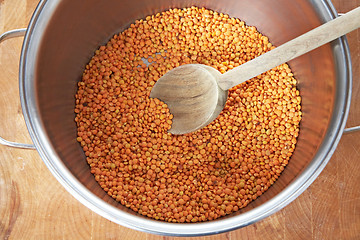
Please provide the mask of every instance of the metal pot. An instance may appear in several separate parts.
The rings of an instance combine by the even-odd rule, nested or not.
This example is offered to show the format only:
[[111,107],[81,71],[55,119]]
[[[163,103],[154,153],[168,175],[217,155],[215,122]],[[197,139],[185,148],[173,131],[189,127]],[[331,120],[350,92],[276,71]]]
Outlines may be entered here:
[[[105,43],[113,34],[122,30],[135,20],[174,7],[180,8],[194,5],[211,9],[237,17],[254,26],[277,46],[337,16],[336,12],[330,1],[300,0],[253,1],[249,0],[238,1],[234,0],[215,1],[167,0],[147,1],[137,0],[127,1],[111,0],[107,1],[89,0],[85,2],[69,0],[45,0],[40,2],[31,20],[24,40],[20,63],[20,91],[23,114],[34,145],[49,169],[61,184],[77,199],[95,212],[112,221],[127,227],[157,234],[183,236],[206,235],[228,231],[254,223],[274,213],[287,205],[303,192],[321,172],[331,157],[343,133],[350,105],[351,89],[351,64],[347,42],[345,37],[336,40],[294,60],[289,63],[298,81],[298,86],[302,99],[303,118],[300,127],[300,133],[295,151],[287,167],[275,184],[259,198],[237,212],[217,220],[201,223],[168,223],[150,219],[134,212],[116,202],[102,190],[91,174],[81,147],[76,141],[77,132],[74,120],[74,95],[84,67],[98,46]],[[1,35],[0,40],[21,34],[25,29]],[[34,146],[11,143],[3,140],[2,143],[13,146],[32,148]]]

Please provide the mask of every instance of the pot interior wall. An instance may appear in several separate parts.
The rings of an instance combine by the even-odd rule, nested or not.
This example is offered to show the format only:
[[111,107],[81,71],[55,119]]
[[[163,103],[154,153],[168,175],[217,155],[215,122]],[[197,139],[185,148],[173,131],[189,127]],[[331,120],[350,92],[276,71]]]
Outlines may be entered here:
[[[259,31],[270,38],[271,42],[277,46],[319,25],[321,21],[309,1],[299,0],[256,1],[246,0],[203,1],[173,0],[144,1],[140,0],[125,1],[113,0],[105,1],[89,0],[85,3],[81,1],[63,0],[60,4],[46,28],[41,41],[35,75],[36,95],[40,113],[39,117],[42,121],[51,144],[65,165],[80,182],[96,195],[105,201],[124,210],[126,209],[111,198],[100,188],[91,174],[80,145],[76,141],[76,130],[74,108],[75,102],[74,95],[84,67],[100,44],[104,44],[114,34],[125,28],[135,20],[160,11],[175,7],[181,8],[194,5],[215,10],[243,20],[249,25],[256,26]],[[336,73],[334,60],[331,46],[328,44],[294,60],[289,63],[298,81],[298,85],[302,98],[303,119],[300,128],[300,134],[295,152],[289,164],[277,182],[264,194],[246,208],[235,214],[246,211],[263,203],[279,193],[301,173],[311,162],[325,135],[332,114],[335,95]]]

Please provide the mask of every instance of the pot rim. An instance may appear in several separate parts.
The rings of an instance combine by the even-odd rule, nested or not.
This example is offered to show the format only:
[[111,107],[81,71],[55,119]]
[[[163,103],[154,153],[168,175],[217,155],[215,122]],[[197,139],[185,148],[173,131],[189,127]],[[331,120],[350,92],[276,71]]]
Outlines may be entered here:
[[[41,0],[32,16],[22,47],[19,71],[19,80],[21,104],[25,121],[32,140],[45,164],[58,181],[62,184],[65,189],[84,205],[105,218],[123,226],[155,234],[175,236],[196,236],[216,234],[233,230],[252,224],[282,209],[308,188],[325,167],[335,150],[344,130],[350,106],[352,81],[351,62],[348,44],[345,36],[338,39],[333,42],[337,47],[333,51],[336,59],[341,59],[335,64],[342,65],[343,70],[336,74],[338,78],[344,79],[336,91],[336,99],[342,100],[336,102],[329,127],[325,137],[314,159],[304,171],[289,185],[277,195],[263,204],[242,214],[211,221],[198,223],[171,223],[159,221],[144,217],[140,217],[121,210],[105,202],[91,192],[75,178],[62,162],[49,140],[39,116],[37,99],[34,93],[36,88],[34,79],[36,66],[37,55],[42,35],[48,21],[62,0]],[[318,9],[328,21],[338,15],[330,0],[322,0],[323,9]],[[316,1],[311,1],[314,5]]]

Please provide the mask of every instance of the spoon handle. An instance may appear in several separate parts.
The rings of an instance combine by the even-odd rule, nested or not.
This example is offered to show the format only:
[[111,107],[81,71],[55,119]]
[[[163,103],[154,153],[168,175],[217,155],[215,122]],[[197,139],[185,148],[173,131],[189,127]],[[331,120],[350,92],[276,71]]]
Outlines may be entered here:
[[238,85],[271,69],[292,59],[302,55],[316,48],[360,27],[360,7],[357,8],[318,27],[284,44],[270,51],[223,74],[218,82],[219,86],[224,90],[227,90],[234,86]]

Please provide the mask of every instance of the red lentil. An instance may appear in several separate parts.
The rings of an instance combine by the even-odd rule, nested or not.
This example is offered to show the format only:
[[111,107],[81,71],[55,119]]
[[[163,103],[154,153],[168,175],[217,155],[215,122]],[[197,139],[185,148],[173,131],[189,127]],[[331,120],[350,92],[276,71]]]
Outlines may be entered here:
[[181,9],[173,9],[138,20],[120,34],[116,35],[105,45],[100,47],[86,66],[76,94],[75,120],[78,127],[78,136],[76,140],[81,144],[92,172],[100,186],[115,200],[141,214],[156,219],[171,222],[194,222],[212,220],[233,212],[246,206],[270,187],[278,177],[288,163],[296,144],[301,116],[300,98],[292,72],[287,64],[283,64],[239,86],[230,89],[228,102],[220,116],[206,127],[193,133],[180,136],[172,135],[166,131],[170,130],[172,116],[166,105],[157,99],[150,99],[149,95],[153,84],[167,71],[182,64],[193,63],[206,64],[224,72],[250,60],[274,48],[267,37],[258,32],[255,27],[247,26],[241,20],[203,8],[192,7]]

